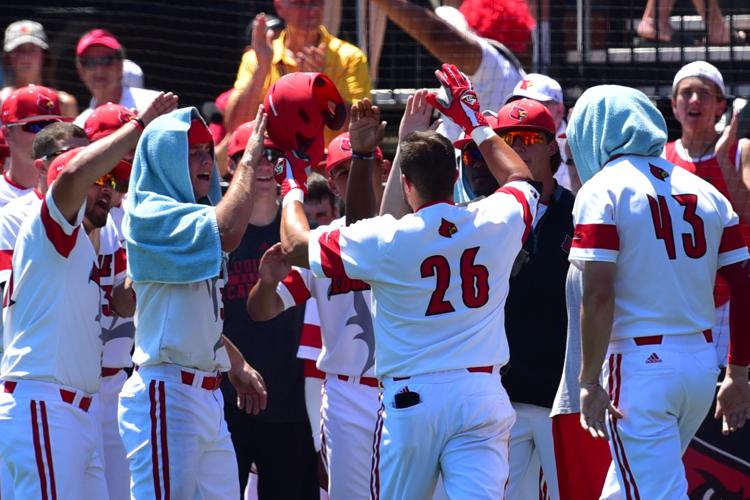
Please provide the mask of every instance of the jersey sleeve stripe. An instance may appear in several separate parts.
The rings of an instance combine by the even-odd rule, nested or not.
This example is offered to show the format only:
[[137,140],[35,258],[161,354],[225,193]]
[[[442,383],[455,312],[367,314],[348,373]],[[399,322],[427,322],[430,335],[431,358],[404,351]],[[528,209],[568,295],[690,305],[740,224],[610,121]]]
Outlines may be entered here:
[[347,277],[341,255],[341,251],[339,242],[340,232],[338,229],[322,234],[319,239],[321,258],[321,265],[324,275],[329,278],[338,277]]
[[723,230],[719,248],[719,253],[724,253],[744,247],[745,243],[741,233],[739,223],[725,228]]
[[302,328],[300,339],[300,345],[305,346],[317,348],[322,348],[322,339],[320,326],[307,323],[305,323]]
[[319,370],[316,365],[316,361],[312,360],[305,359],[303,362],[303,369],[304,377],[309,378],[314,378],[325,379],[325,373]]
[[293,268],[286,277],[281,282],[286,288],[291,295],[296,305],[304,304],[309,299],[311,295],[300,273]]
[[46,235],[58,253],[65,258],[69,256],[76,243],[78,232],[81,226],[77,226],[70,235],[66,234],[62,227],[54,220],[49,211],[46,198],[42,201],[41,214],[41,219]]
[[10,270],[12,267],[12,262],[13,250],[0,250],[0,270]]
[[619,236],[615,225],[607,224],[578,224],[575,228],[574,236],[572,244],[572,248],[591,249],[619,250]]
[[118,276],[127,271],[127,259],[126,252],[124,248],[119,248],[115,251],[114,258],[115,275]]
[[523,217],[525,225],[525,229],[522,238],[522,243],[525,242],[532,226],[533,218],[526,195],[520,190],[516,188],[508,186],[503,186],[496,191],[498,192],[513,195],[521,205],[523,210]]

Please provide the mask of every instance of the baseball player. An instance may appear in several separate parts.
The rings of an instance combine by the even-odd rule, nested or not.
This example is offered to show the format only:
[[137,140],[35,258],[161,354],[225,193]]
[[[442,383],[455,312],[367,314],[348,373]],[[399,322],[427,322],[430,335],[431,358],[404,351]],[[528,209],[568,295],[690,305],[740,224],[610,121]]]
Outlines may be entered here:
[[[487,126],[469,80],[453,66],[445,65],[437,74],[449,98],[441,104],[433,94],[428,100],[462,126],[478,145],[502,187],[498,193],[466,207],[452,205],[452,194],[455,175],[453,144],[434,132],[414,132],[400,145],[404,192],[414,213],[397,220],[390,216],[362,220],[351,226],[336,229],[324,226],[310,232],[304,215],[301,190],[292,188],[283,200],[282,243],[285,257],[322,277],[360,279],[371,284],[373,298],[376,374],[384,385],[378,430],[374,437],[373,496],[389,499],[429,497],[441,471],[448,496],[454,498],[501,497],[508,472],[508,437],[515,416],[498,375],[499,367],[508,360],[507,343],[503,334],[503,308],[512,262],[533,222],[539,192],[526,181],[532,174],[516,154]],[[493,248],[505,248],[503,253],[489,250],[485,244],[491,239]],[[374,151],[353,151],[353,155],[369,157]]]
[[35,167],[32,155],[32,145],[35,134],[51,123],[65,120],[60,115],[60,108],[57,93],[47,87],[32,85],[16,89],[8,98],[3,101],[0,116],[2,127],[10,152],[10,166],[0,179],[0,208],[13,199],[28,193],[37,185],[39,173]]
[[747,367],[750,362],[750,338],[745,335],[750,324],[747,309],[750,304],[750,280],[747,275],[748,253],[740,233],[737,217],[726,198],[710,184],[658,157],[666,141],[666,125],[661,114],[642,92],[622,86],[598,86],[587,90],[578,100],[566,132],[583,184],[574,204],[575,234],[569,259],[583,269],[583,291],[581,315],[582,361],[580,376],[581,424],[595,436],[608,436],[618,482],[624,498],[664,499],[687,498],[687,484],[681,456],[709,410],[719,370],[711,341],[714,316],[711,293],[717,269],[732,289],[732,327],[728,370],[718,396],[717,416],[723,416],[725,433],[741,427],[750,409],[750,390]]
[[219,180],[213,157],[213,142],[210,132],[194,108],[183,108],[161,117],[148,126],[138,144],[130,180],[123,231],[128,243],[128,271],[138,298],[135,315],[137,327],[133,360],[139,367],[126,382],[120,394],[118,420],[131,471],[131,494],[133,498],[236,498],[240,496],[236,457],[223,415],[223,398],[218,390],[222,372],[227,371],[238,393],[238,405],[256,413],[266,406],[266,392],[261,378],[244,360],[236,348],[222,336],[223,317],[222,298],[224,252],[233,250],[241,241],[252,209],[253,167],[260,159],[266,117],[260,108],[256,128],[224,198],[220,200]]
[[[255,320],[267,320],[296,305],[308,302],[298,357],[305,359],[306,397],[314,436],[316,419],[322,430],[321,450],[328,473],[328,492],[331,498],[365,499],[370,497],[370,471],[372,463],[372,435],[379,407],[378,382],[374,373],[375,352],[373,324],[370,308],[370,286],[362,281],[341,277],[333,279],[326,277],[316,278],[309,269],[297,267],[290,269],[283,259],[280,245],[275,245],[264,254],[259,270],[260,278],[253,288],[248,299],[248,311]],[[377,130],[380,124],[379,115],[365,100],[353,105],[351,141],[349,133],[339,135],[329,144],[326,170],[330,177],[329,183],[333,185],[338,193],[345,194],[353,147],[366,140],[364,150],[373,151],[377,146]],[[340,217],[331,224],[332,228],[344,227],[346,220]],[[377,209],[373,199],[369,206],[369,216],[374,215]],[[350,221],[356,214],[347,209],[347,217]]]
[[[111,202],[112,179],[107,175],[115,163],[110,158],[121,156],[134,146],[140,134],[139,124],[132,124],[90,148],[78,148],[62,154],[51,163],[48,174],[49,189],[36,213],[22,225],[13,255],[13,267],[4,295],[4,353],[0,370],[3,386],[0,402],[1,425],[0,452],[10,471],[16,498],[101,498],[107,497],[97,422],[89,412],[100,381],[102,346],[99,319],[101,294],[99,287],[91,278],[99,245],[100,228],[105,225]],[[176,97],[168,94],[161,96],[141,117],[147,124],[159,111],[176,105]]]

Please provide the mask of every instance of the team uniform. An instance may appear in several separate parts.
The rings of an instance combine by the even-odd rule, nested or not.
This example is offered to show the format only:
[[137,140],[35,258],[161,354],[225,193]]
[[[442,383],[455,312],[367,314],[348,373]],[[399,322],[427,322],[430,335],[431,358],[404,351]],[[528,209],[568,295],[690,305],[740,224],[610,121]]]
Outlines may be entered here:
[[[315,362],[317,369],[325,379],[321,412],[322,420],[322,445],[329,476],[329,494],[332,498],[363,499],[370,497],[370,475],[372,452],[372,435],[380,405],[378,397],[378,382],[374,375],[375,347],[373,324],[370,308],[370,286],[364,282],[343,277],[329,278],[315,278],[309,270],[295,267],[277,287],[277,294],[281,297],[285,309],[304,303],[311,298],[315,301],[308,304],[298,357]],[[343,227],[344,221],[343,217],[333,222],[328,228]],[[306,375],[312,374],[308,368]]]
[[711,341],[714,312],[711,295],[716,269],[748,259],[748,252],[742,238],[737,217],[727,199],[708,183],[660,158],[625,155],[613,160],[583,185],[577,196],[574,211],[576,231],[570,255],[571,262],[596,261],[616,263],[614,313],[612,333],[602,377],[614,405],[624,413],[624,419],[607,418],[610,447],[614,461],[609,474],[616,473],[624,498],[670,499],[687,497],[687,486],[681,456],[711,406],[719,370]]
[[[732,202],[721,168],[713,151],[699,158],[692,158],[684,147],[680,139],[667,143],[664,150],[664,156],[666,160],[691,172],[713,185],[723,195]],[[718,275],[714,293],[714,301],[716,309],[716,318],[713,330],[713,341],[716,348],[720,366],[726,364],[729,340],[729,292],[727,283]],[[741,157],[743,148],[748,147],[748,141],[743,139],[730,145],[728,155],[732,163],[738,171],[741,167]],[[740,227],[746,243],[750,240],[750,231],[745,223],[740,222]],[[736,207],[743,210],[747,207]]]
[[424,498],[430,495],[442,470],[446,493],[453,498],[501,497],[508,472],[508,437],[515,417],[498,375],[499,367],[508,361],[503,309],[512,263],[530,229],[539,194],[526,182],[511,182],[487,198],[464,207],[445,203],[431,204],[397,221],[389,215],[366,220],[336,230],[324,226],[311,232],[309,250],[310,268],[317,277],[360,279],[370,284],[376,341],[376,375],[384,384],[378,425],[373,441],[375,454],[371,489],[373,497],[394,498]]
[[37,213],[22,225],[13,256],[13,271],[5,290],[4,305],[4,352],[1,371],[3,390],[0,394],[0,452],[13,477],[15,498],[106,498],[107,493],[102,460],[98,425],[92,413],[92,397],[99,387],[102,350],[101,329],[98,321],[100,289],[90,278],[97,259],[93,247],[81,225],[85,208],[83,203],[72,225],[60,213],[49,192]]
[[0,206],[1,208],[15,199],[25,195],[33,191],[33,188],[26,188],[12,181],[9,177],[7,172],[4,172],[0,178]]
[[134,282],[134,288],[137,296],[135,349],[132,361],[139,367],[126,382],[120,394],[119,407],[120,433],[130,462],[131,492],[134,498],[192,498],[197,491],[205,498],[239,498],[238,474],[234,450],[224,417],[222,394],[218,390],[221,378],[220,373],[230,369],[229,358],[221,336],[223,321],[221,291],[224,285],[223,275],[212,279],[186,284],[168,284],[153,282]]

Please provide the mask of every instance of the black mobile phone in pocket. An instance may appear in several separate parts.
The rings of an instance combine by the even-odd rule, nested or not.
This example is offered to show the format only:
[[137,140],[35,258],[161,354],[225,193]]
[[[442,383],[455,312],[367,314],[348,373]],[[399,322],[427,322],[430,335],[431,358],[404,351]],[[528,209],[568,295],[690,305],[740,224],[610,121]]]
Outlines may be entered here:
[[408,408],[416,405],[421,402],[419,393],[413,392],[401,392],[397,393],[394,397],[394,408],[399,409]]

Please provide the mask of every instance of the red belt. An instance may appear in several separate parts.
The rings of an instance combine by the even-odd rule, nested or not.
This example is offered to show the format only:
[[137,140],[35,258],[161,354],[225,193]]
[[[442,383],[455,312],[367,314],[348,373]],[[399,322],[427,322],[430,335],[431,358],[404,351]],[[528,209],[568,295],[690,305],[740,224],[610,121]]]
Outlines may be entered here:
[[[76,393],[65,389],[59,389],[60,396],[63,401],[69,404],[74,405]],[[83,396],[80,400],[77,406],[84,411],[87,412],[92,401],[92,397],[88,396]],[[3,384],[4,392],[11,394],[13,393],[17,385],[17,381],[5,381]]]
[[[471,367],[465,369],[471,373],[492,373],[494,366],[482,366],[480,367]],[[393,377],[394,381],[406,380],[412,378],[409,376],[404,377]]]
[[[371,377],[359,377],[357,381],[360,384],[372,387],[379,387],[379,383],[378,379]],[[345,375],[337,375],[338,379],[344,381],[348,381],[352,378],[357,379],[357,377],[352,377]]]
[[108,377],[116,375],[122,370],[124,370],[122,368],[118,368],[102,367],[101,372],[101,377]]
[[[219,388],[221,383],[221,374],[217,374],[216,376],[204,376],[200,387],[204,389],[213,391]],[[192,386],[195,379],[195,375],[194,373],[182,370],[181,373],[181,379],[182,383],[188,385]]]
[[[653,336],[649,336],[637,337],[633,338],[633,340],[637,346],[652,345],[660,345],[663,341],[663,335],[657,335]],[[702,332],[705,339],[707,343],[713,343],[712,329],[707,329]]]

